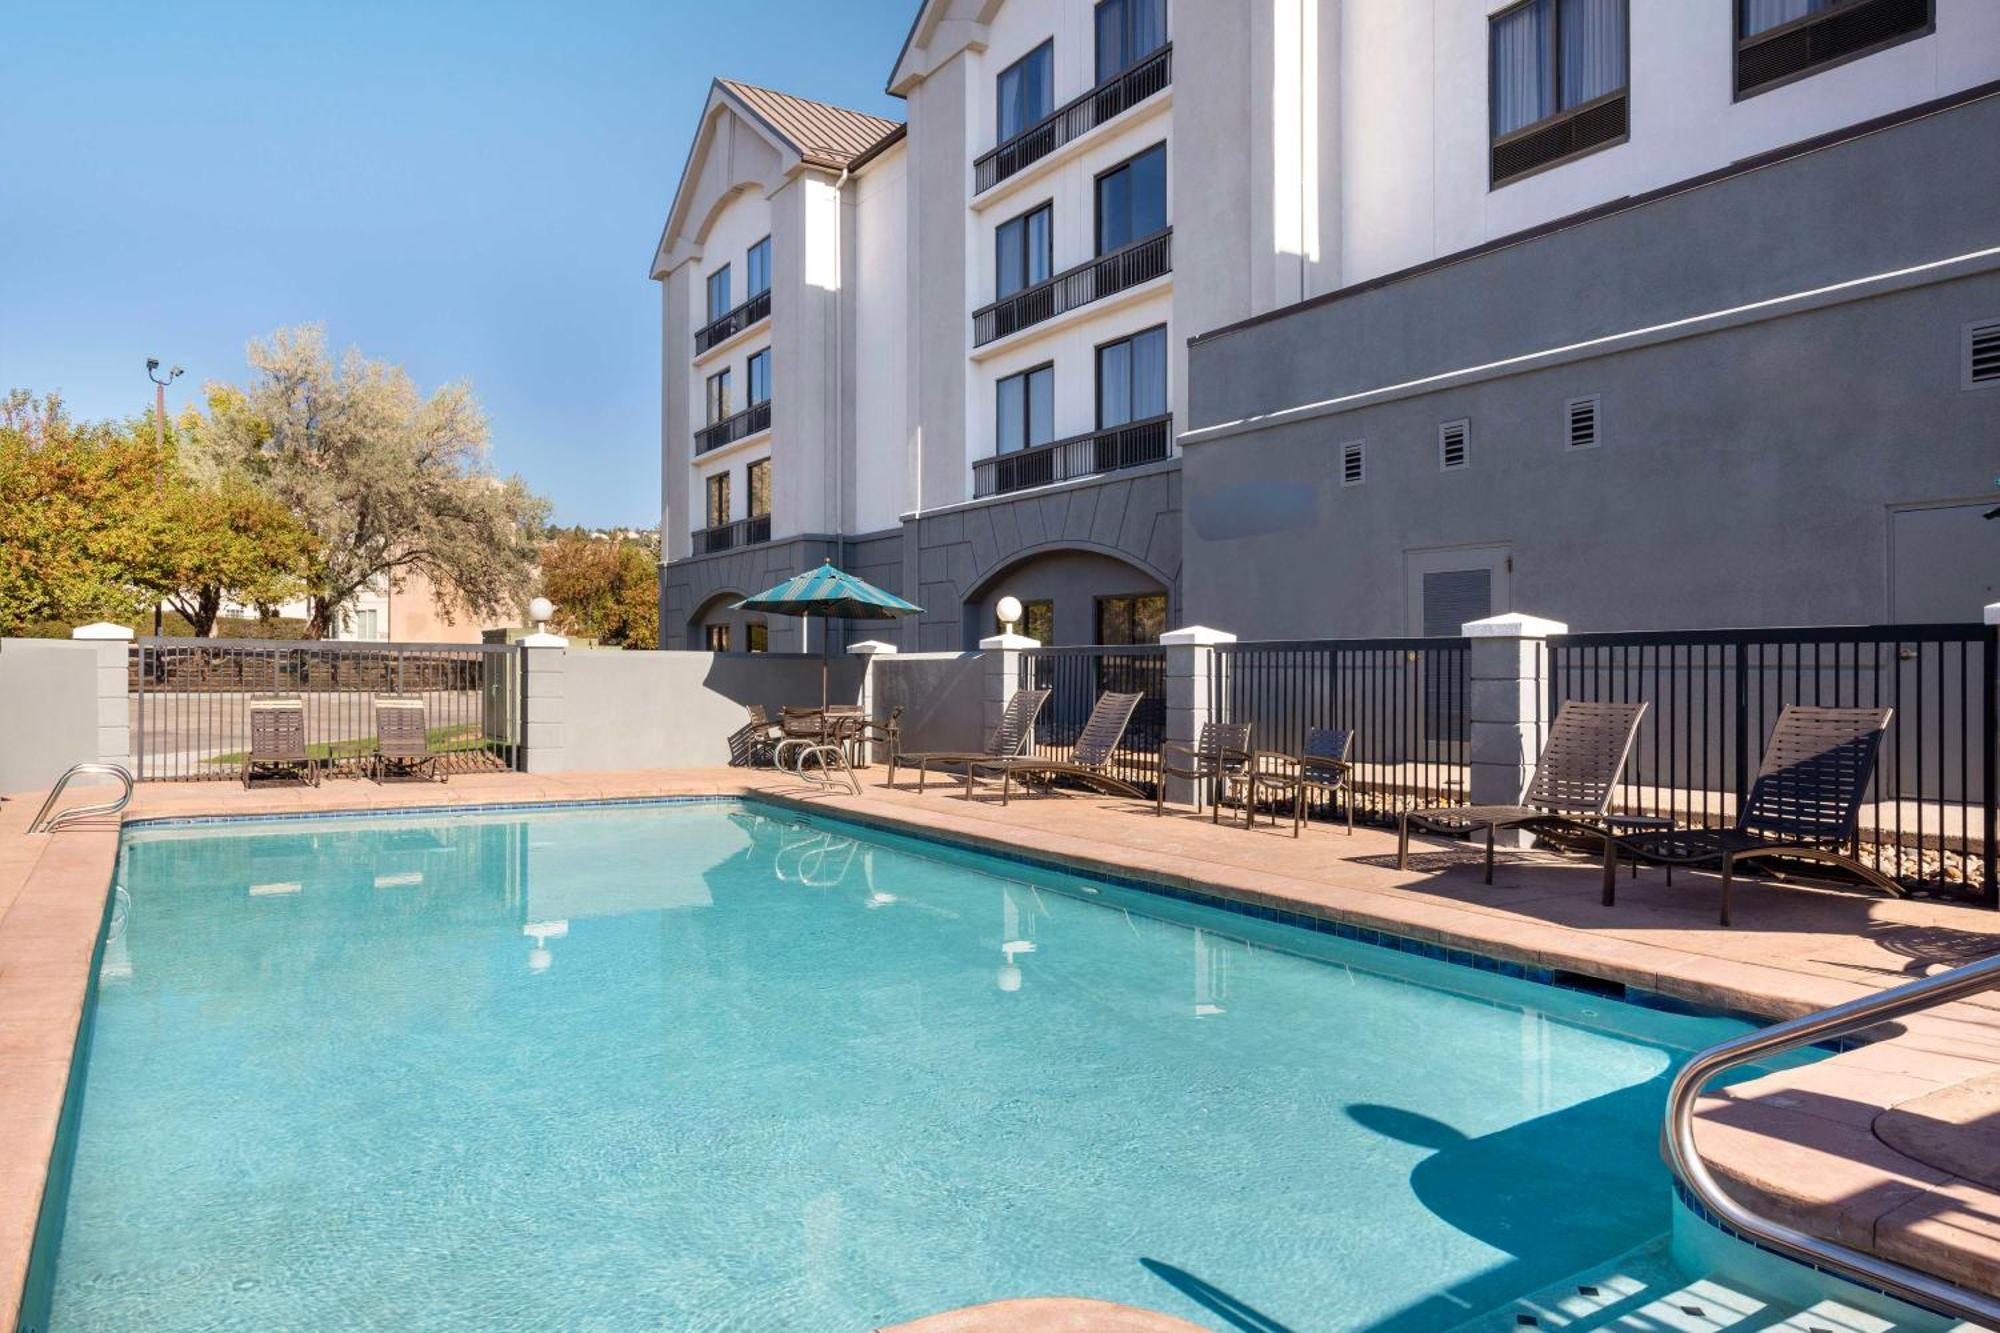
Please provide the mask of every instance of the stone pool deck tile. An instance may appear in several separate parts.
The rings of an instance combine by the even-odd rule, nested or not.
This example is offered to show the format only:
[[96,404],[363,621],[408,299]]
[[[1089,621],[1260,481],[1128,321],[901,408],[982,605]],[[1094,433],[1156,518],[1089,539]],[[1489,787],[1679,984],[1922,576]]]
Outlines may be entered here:
[[[1723,1009],[1783,1018],[1854,998],[2000,951],[2000,917],[1961,907],[1757,883],[1740,888],[1733,930],[1716,924],[1716,880],[1701,875],[1620,877],[1616,906],[1600,904],[1597,866],[1544,853],[1502,852],[1493,885],[1482,884],[1478,849],[1428,838],[1414,845],[1410,870],[1396,870],[1393,832],[1312,828],[1295,841],[1287,827],[1216,825],[1181,809],[1159,819],[1146,804],[1090,796],[962,801],[953,789],[888,788],[880,768],[865,771],[862,795],[833,794],[763,770],[456,775],[446,784],[329,780],[316,789],[200,783],[142,785],[127,818],[233,816],[755,793],[782,804],[969,843],[1029,851],[1078,868],[1149,879],[1557,970],[1577,972]],[[2000,1070],[2000,997],[1989,996],[1904,1020],[1894,1038],[1733,1087],[1703,1100],[1702,1148],[1732,1194],[1817,1232],[1883,1251],[1987,1290],[2000,1290],[2000,1196],[1902,1155],[1870,1129],[1881,1111]],[[33,801],[0,805],[0,995],[8,984],[7,949],[19,953],[12,975],[21,1009],[0,1008],[0,1077],[14,1058],[38,1064],[41,1095],[17,1097],[23,1130],[52,1133],[116,840],[109,827],[30,840],[20,835]],[[17,1292],[48,1152],[45,1143],[0,1165],[0,1314]],[[925,1333],[1063,1325],[1002,1322],[920,1325]],[[960,1313],[985,1319],[1017,1314],[996,1308]],[[0,1082],[0,1117],[8,1116],[7,1085]],[[45,900],[43,882],[64,886]]]

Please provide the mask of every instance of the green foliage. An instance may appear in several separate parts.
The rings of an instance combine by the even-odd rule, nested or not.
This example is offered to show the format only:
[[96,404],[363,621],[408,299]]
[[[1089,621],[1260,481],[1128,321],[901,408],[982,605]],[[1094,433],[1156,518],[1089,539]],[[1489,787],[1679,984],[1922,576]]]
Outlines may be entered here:
[[541,590],[556,606],[555,626],[563,633],[591,636],[601,642],[638,650],[658,647],[658,580],[655,552],[639,542],[600,540],[570,531],[544,544],[541,554]]

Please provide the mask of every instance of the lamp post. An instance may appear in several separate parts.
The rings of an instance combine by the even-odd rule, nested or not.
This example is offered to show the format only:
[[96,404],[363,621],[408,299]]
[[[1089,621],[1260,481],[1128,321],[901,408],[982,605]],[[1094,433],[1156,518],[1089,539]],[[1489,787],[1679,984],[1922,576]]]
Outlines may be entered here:
[[[146,363],[148,378],[156,385],[156,449],[163,457],[164,453],[165,387],[183,374],[183,368],[177,365],[170,367],[164,379],[159,376],[160,360],[156,357],[148,357]],[[161,603],[155,602],[153,633],[157,638],[162,632],[163,608]],[[164,476],[156,477],[156,485],[164,485]]]

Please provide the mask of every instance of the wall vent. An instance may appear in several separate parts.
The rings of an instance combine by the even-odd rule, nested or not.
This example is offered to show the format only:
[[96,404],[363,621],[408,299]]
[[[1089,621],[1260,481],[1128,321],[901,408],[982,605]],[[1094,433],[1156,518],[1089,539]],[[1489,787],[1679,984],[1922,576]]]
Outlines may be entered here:
[[1571,449],[1591,448],[1599,444],[1599,396],[1592,395],[1568,400],[1565,410],[1565,432],[1566,446]]
[[2000,386],[2000,319],[1967,325],[1965,333],[1964,371],[1966,388]]
[[1465,467],[1469,460],[1469,421],[1463,419],[1442,423],[1439,428],[1439,457],[1441,470],[1451,470]]
[[1342,447],[1342,486],[1352,486],[1362,484],[1365,479],[1365,442],[1357,440],[1344,443]]
[[1741,98],[1934,30],[1933,0],[1840,0],[1833,4],[1816,6],[1817,12],[1740,41],[1735,60],[1737,95]]

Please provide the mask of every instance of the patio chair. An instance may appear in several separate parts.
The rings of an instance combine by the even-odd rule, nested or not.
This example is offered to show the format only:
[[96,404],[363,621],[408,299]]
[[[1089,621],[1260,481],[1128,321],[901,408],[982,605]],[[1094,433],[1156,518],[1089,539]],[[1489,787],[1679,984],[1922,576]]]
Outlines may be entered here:
[[295,775],[314,786],[319,784],[319,766],[308,750],[303,700],[297,695],[253,697],[248,704],[249,740],[241,768],[241,780],[247,790],[255,776],[287,774]]
[[426,704],[421,697],[408,695],[380,695],[375,698],[376,746],[370,758],[371,774],[378,783],[390,772],[403,777],[421,775],[443,782],[449,779],[439,766],[442,756],[430,747]]
[[1292,807],[1294,838],[1300,835],[1308,803],[1315,794],[1330,799],[1339,797],[1345,808],[1348,836],[1354,833],[1354,802],[1350,782],[1352,767],[1349,757],[1355,734],[1351,729],[1312,728],[1308,731],[1300,755],[1260,753],[1252,767],[1246,824],[1252,823],[1259,789],[1270,788],[1274,796],[1289,795]]
[[1722,879],[1719,924],[1730,926],[1730,893],[1737,865],[1750,861],[1809,862],[1833,866],[1895,897],[1906,895],[1901,884],[1839,849],[1854,842],[1860,809],[1871,781],[1880,746],[1893,715],[1892,708],[1832,708],[1787,705],[1774,725],[1749,796],[1732,828],[1675,829],[1606,837],[1604,844],[1604,904],[1613,905],[1618,858],[1624,856],[1636,864],[1675,866],[1719,867]]
[[782,728],[772,721],[765,706],[761,704],[747,704],[745,723],[728,737],[731,766],[752,766],[771,763],[774,748],[783,735]]
[[1006,703],[999,723],[988,736],[984,750],[979,752],[952,751],[905,753],[891,752],[888,763],[888,785],[893,786],[898,766],[915,767],[919,774],[919,793],[924,790],[929,770],[933,766],[961,767],[975,762],[1019,756],[1031,738],[1033,725],[1052,692],[1047,689],[1015,690]]
[[1196,813],[1201,807],[1201,782],[1217,783],[1216,798],[1212,804],[1212,822],[1219,822],[1219,812],[1229,784],[1247,774],[1253,758],[1250,748],[1252,727],[1249,723],[1205,722],[1193,747],[1173,742],[1164,743],[1161,748],[1161,777],[1155,796],[1155,816],[1163,814],[1167,779],[1182,778],[1194,781]]
[[[1398,870],[1407,870],[1411,826],[1445,835],[1485,830],[1484,883],[1493,883],[1495,834],[1504,828],[1595,837],[1618,819],[1608,815],[1608,806],[1628,758],[1647,703],[1565,702],[1553,723],[1529,784],[1517,804],[1443,807],[1403,812],[1399,817]],[[1660,822],[1635,818],[1623,820],[1625,825]]]
[[1015,778],[1053,788],[1056,780],[1066,778],[1105,793],[1143,800],[1144,792],[1110,773],[1110,767],[1143,693],[1105,693],[1099,696],[1066,761],[1032,755],[974,762],[966,766],[964,798],[971,799],[976,777],[998,775],[1001,783],[1001,804],[1007,805]]

